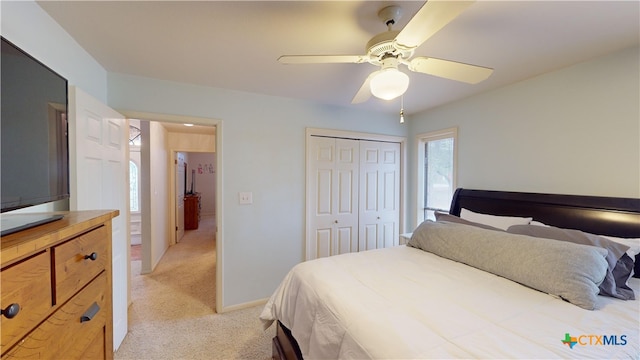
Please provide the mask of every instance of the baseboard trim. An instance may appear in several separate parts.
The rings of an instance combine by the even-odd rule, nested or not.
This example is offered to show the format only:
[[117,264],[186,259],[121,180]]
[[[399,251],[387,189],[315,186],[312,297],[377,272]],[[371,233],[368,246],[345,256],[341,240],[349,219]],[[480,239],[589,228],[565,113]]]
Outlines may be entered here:
[[219,313],[223,313],[240,310],[252,307],[263,305],[267,303],[268,299],[269,298],[263,298],[265,299],[261,299],[249,302],[234,305],[221,307],[223,308],[221,309],[216,309],[218,314]]

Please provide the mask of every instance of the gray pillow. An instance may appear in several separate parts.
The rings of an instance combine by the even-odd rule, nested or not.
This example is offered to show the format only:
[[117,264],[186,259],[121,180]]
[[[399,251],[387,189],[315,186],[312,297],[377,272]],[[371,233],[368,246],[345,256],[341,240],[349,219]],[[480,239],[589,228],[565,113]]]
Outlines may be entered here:
[[628,287],[627,281],[631,275],[631,271],[633,268],[633,260],[625,253],[629,248],[629,246],[612,241],[603,237],[578,230],[560,228],[548,226],[524,225],[515,225],[508,228],[506,232],[575,243],[600,247],[608,251],[606,258],[608,265],[607,273],[605,279],[599,287],[601,295],[627,300],[631,300],[635,299],[635,295],[632,289]]
[[463,263],[506,278],[543,292],[558,296],[584,309],[592,310],[596,308],[599,286],[604,279],[607,271],[606,250],[596,247],[489,230],[462,224],[441,222],[425,221],[416,229],[407,245],[424,250],[449,259]]

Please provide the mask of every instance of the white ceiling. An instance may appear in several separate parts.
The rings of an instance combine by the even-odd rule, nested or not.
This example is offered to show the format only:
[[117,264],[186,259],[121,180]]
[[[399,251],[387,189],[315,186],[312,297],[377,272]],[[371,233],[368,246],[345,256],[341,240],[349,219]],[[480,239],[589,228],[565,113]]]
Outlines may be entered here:
[[[279,55],[364,54],[367,41],[376,34],[387,30],[377,16],[378,9],[391,4],[400,4],[405,14],[394,29],[400,30],[424,2],[409,1],[225,1],[44,1],[39,3],[66,31],[108,71],[270,95],[393,113],[399,110],[399,100],[385,101],[372,97],[365,103],[350,105],[351,100],[369,73],[377,69],[371,64],[340,64],[284,65],[277,62]],[[410,114],[570,65],[640,43],[640,1],[478,1],[418,48],[414,56],[429,56],[495,68],[490,78],[476,86],[417,73],[409,73],[411,83],[404,97],[405,114]]]

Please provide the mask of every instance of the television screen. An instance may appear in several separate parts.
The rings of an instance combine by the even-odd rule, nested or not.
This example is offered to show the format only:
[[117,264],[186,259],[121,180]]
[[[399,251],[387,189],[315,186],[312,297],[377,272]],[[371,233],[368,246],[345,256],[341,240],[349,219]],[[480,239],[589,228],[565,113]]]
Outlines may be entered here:
[[67,93],[68,84],[67,80],[2,37],[0,65],[1,69],[1,108],[0,121],[1,143],[1,168],[0,177],[1,211],[4,212],[63,199],[69,198],[69,171],[67,115],[68,102]]

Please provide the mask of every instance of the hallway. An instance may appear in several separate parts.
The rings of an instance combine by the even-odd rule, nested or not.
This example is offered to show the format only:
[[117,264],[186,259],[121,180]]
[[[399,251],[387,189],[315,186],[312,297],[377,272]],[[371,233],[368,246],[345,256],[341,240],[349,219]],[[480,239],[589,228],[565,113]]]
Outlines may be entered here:
[[[172,289],[185,290],[190,297],[198,300],[204,306],[209,308],[211,313],[215,311],[215,265],[216,261],[215,216],[202,216],[198,229],[185,231],[185,235],[181,241],[175,245],[169,247],[154,271],[146,276],[140,276],[140,261],[133,261],[134,256],[132,252],[132,302],[136,302],[148,296],[156,296]],[[174,298],[171,300],[177,303],[180,299]]]
[[132,261],[132,304],[129,308],[129,331],[119,350],[114,355],[115,359],[267,359],[271,353],[270,340],[273,335],[271,329],[264,331],[258,318],[262,306],[221,314],[215,313],[216,279],[215,275],[216,255],[215,230],[215,216],[202,216],[198,230],[187,230],[183,239],[169,248],[152,274],[140,275],[140,261]]

